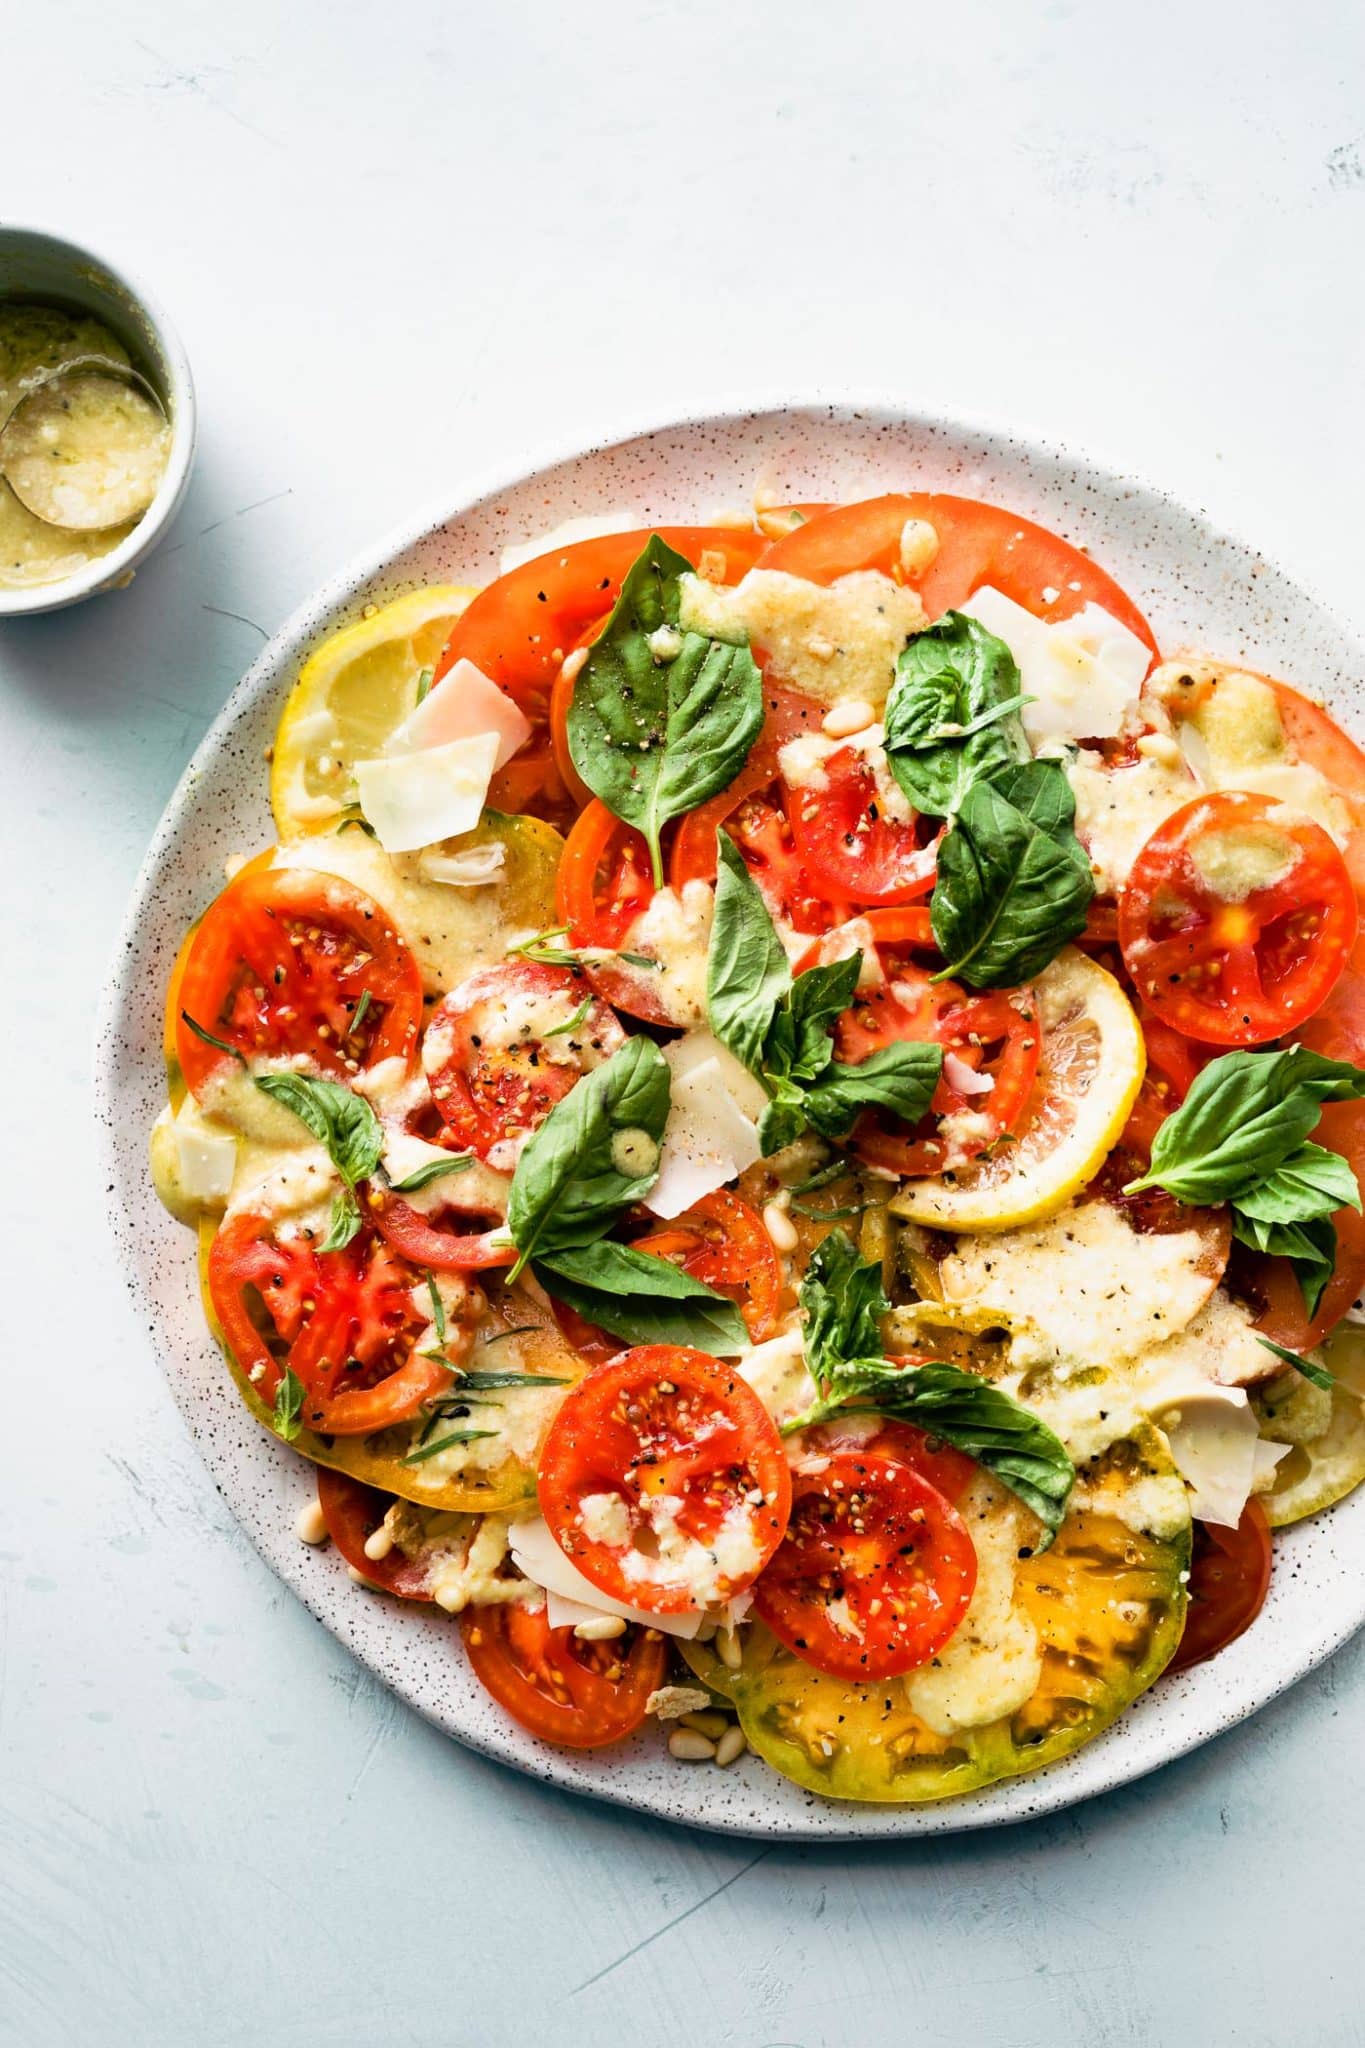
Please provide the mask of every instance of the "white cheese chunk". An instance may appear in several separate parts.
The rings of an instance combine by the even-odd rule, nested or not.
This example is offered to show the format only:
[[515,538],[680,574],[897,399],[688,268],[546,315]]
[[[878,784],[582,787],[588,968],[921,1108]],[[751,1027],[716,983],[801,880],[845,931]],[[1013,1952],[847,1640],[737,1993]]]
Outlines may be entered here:
[[574,1615],[575,1622],[596,1615],[608,1614],[688,1640],[696,1637],[704,1620],[703,1610],[661,1614],[620,1603],[599,1590],[566,1558],[542,1517],[512,1525],[509,1540],[512,1557],[524,1575],[553,1595],[585,1611]]
[[1019,668],[1023,692],[1035,700],[1024,706],[1021,715],[1026,733],[1035,746],[1046,740],[1112,737],[1118,734],[1137,699],[1152,656],[1144,643],[1103,608],[1091,602],[1067,620],[1051,623],[1039,619],[990,585],[981,586],[960,609],[1007,645]]
[[355,774],[361,807],[386,854],[414,851],[473,829],[478,824],[501,744],[496,733],[485,732],[416,751],[355,763]]
[[[709,1034],[697,1033],[664,1050],[671,1072],[670,1109],[660,1157],[659,1176],[644,1205],[665,1219],[680,1215],[702,1197],[734,1179],[762,1156],[753,1109],[761,1114],[764,1099],[760,1085],[732,1059]],[[716,1050],[699,1053],[699,1044]]]
[[434,847],[425,848],[418,857],[418,865],[423,878],[439,885],[458,887],[484,887],[500,880],[506,864],[506,846],[500,841],[493,841],[450,852],[443,852]]
[[386,748],[387,755],[407,754],[490,733],[498,738],[495,770],[505,765],[531,735],[532,726],[512,700],[471,661],[461,658],[391,735]]
[[232,1132],[210,1122],[203,1117],[192,1097],[187,1097],[175,1118],[173,1127],[177,1173],[181,1191],[192,1201],[211,1203],[226,1201],[231,1189],[237,1162],[237,1140]]

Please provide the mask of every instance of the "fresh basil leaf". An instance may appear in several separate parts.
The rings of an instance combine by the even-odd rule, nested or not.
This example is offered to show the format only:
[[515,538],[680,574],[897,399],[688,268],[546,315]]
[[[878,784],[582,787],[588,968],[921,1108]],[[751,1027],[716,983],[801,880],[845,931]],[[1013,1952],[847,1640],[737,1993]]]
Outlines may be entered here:
[[660,836],[664,824],[725,788],[742,766],[763,723],[761,675],[748,649],[679,629],[680,579],[692,566],[655,534],[625,577],[617,603],[576,678],[567,721],[570,752],[580,777],[615,815],[641,831],[649,847],[656,886],[662,884]]
[[486,1392],[498,1390],[565,1386],[571,1384],[568,1379],[509,1370],[505,1371],[473,1371],[464,1374],[457,1383],[457,1396],[473,1397]]
[[344,1186],[333,1198],[326,1236],[318,1247],[320,1254],[340,1250],[350,1243],[361,1227],[361,1212],[355,1195],[349,1186]]
[[779,1078],[807,1084],[824,1074],[833,1061],[832,1027],[852,1002],[861,973],[862,953],[858,951],[842,959],[810,967],[797,976],[786,999],[778,1005],[764,1047],[764,1066]]
[[736,1356],[750,1341],[741,1315],[733,1302],[665,1260],[606,1239],[551,1253],[535,1261],[532,1269],[544,1288],[593,1323],[632,1344],[664,1343],[687,1346],[719,1356]]
[[764,1042],[777,1005],[792,988],[792,975],[786,954],[762,896],[737,848],[725,833],[718,831],[716,892],[707,966],[707,1006],[710,1025],[717,1038],[752,1072],[760,1071]]
[[1062,764],[1051,760],[1030,760],[1006,767],[993,782],[994,788],[1017,810],[1040,830],[1057,840],[1072,858],[1090,875],[1089,861],[1074,834],[1075,797]]
[[1258,1337],[1257,1341],[1265,1348],[1300,1374],[1313,1385],[1325,1391],[1331,1391],[1337,1384],[1335,1377],[1318,1361],[1282,1346],[1266,1337]]
[[256,1087],[296,1115],[324,1146],[342,1180],[351,1188],[374,1173],[382,1151],[383,1129],[370,1102],[339,1083],[295,1073],[275,1073],[256,1076]]
[[846,1137],[863,1110],[877,1107],[913,1125],[927,1112],[941,1074],[943,1055],[940,1045],[925,1042],[897,1041],[878,1049],[857,1065],[833,1062],[822,1077],[805,1095],[804,1110],[811,1126],[829,1139]]
[[1361,1208],[1361,1193],[1353,1170],[1342,1156],[1307,1140],[1285,1159],[1270,1175],[1235,1198],[1238,1211],[1245,1217],[1269,1223],[1294,1223],[1332,1214],[1343,1207]]
[[423,1443],[402,1458],[403,1466],[411,1466],[424,1462],[451,1447],[489,1438],[498,1435],[497,1431],[469,1429],[451,1432],[429,1443]]
[[606,1063],[580,1078],[533,1134],[519,1156],[509,1196],[507,1225],[519,1256],[508,1277],[515,1280],[529,1259],[590,1242],[603,1233],[629,1203],[642,1199],[655,1182],[670,1096],[669,1068],[657,1046],[645,1036],[633,1036]]
[[468,1170],[474,1165],[473,1154],[462,1154],[426,1162],[400,1181],[389,1183],[393,1193],[406,1194],[420,1191],[443,1177]]
[[759,1119],[757,1128],[762,1156],[766,1158],[795,1142],[807,1128],[803,1097],[798,1089],[787,1087],[778,1092],[766,1105]]
[[1052,817],[1065,809],[1060,790],[1070,797],[1063,772],[1055,763],[1035,762],[1013,773],[1029,779],[1019,790],[1029,808],[1022,810],[989,783],[977,782],[968,790],[957,818],[938,849],[936,882],[930,906],[934,937],[948,964],[938,978],[955,977],[979,988],[1014,987],[1038,974],[1084,927],[1086,910],[1095,890],[1089,866],[1068,824],[1056,828],[1036,822],[1036,814]]
[[301,1430],[301,1419],[305,1396],[303,1384],[291,1368],[287,1367],[277,1389],[273,1406],[273,1428],[283,1440],[291,1442],[297,1439]]
[[1044,1523],[1050,1542],[1063,1521],[1076,1470],[1063,1443],[1040,1417],[991,1383],[944,1361],[910,1367],[876,1385],[874,1403],[877,1411],[913,1424],[971,1457],[1014,1494]]
[[1310,1317],[1316,1315],[1323,1293],[1335,1269],[1337,1239],[1335,1227],[1330,1218],[1321,1216],[1297,1222],[1267,1222],[1245,1215],[1238,1203],[1231,1207],[1232,1234],[1241,1242],[1266,1255],[1288,1258],[1296,1274]]
[[244,1066],[246,1062],[245,1056],[239,1048],[217,1037],[196,1021],[186,1010],[182,1009],[180,1015],[182,1021],[196,1037],[211,1047],[224,1053]]
[[1317,1123],[1323,1102],[1365,1097],[1365,1069],[1296,1047],[1276,1052],[1233,1052],[1213,1060],[1198,1074],[1181,1106],[1163,1121],[1156,1134],[1148,1173],[1128,1186],[1127,1193],[1158,1184],[1185,1202],[1201,1206],[1239,1200],[1275,1174],[1302,1146]]
[[975,781],[996,779],[1004,767],[1029,759],[1028,745],[1017,713],[1026,699],[1019,692],[1019,671],[1009,648],[974,619],[949,611],[923,634],[917,635],[901,653],[885,713],[885,743],[889,764],[900,787],[920,812],[945,818],[957,813]]
[[880,1360],[882,1352],[881,1321],[890,1311],[879,1263],[863,1260],[846,1231],[832,1230],[813,1250],[798,1292],[804,1319],[803,1341],[807,1363],[815,1380],[832,1384],[852,1360]]

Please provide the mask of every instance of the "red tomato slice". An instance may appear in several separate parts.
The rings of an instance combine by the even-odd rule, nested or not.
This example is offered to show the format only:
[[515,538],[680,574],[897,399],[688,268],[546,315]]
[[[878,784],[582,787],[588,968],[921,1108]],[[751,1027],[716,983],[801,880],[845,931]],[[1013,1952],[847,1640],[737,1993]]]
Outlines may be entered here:
[[689,1348],[661,1345],[637,1347],[593,1369],[567,1396],[554,1417],[541,1457],[538,1491],[542,1512],[561,1549],[594,1585],[618,1600],[657,1613],[721,1604],[750,1584],[782,1539],[790,1498],[790,1474],[777,1428],[758,1397],[732,1367]]
[[533,1132],[582,1075],[612,1055],[626,1040],[618,1018],[593,994],[583,971],[520,960],[477,969],[443,997],[428,1020],[422,1058],[438,1110],[455,1141],[507,1172],[515,1165],[517,1141]]
[[663,526],[636,530],[567,545],[521,565],[483,589],[457,621],[436,670],[435,686],[457,659],[470,659],[532,716],[544,723],[551,691],[564,658],[613,607],[626,574],[654,532],[697,567],[705,553],[708,580],[735,583],[770,545],[763,534],[736,528]]
[[[428,1397],[452,1384],[452,1372],[438,1360],[419,1355],[414,1346],[429,1324],[413,1298],[424,1277],[366,1227],[342,1250],[318,1253],[303,1237],[278,1237],[270,1220],[242,1214],[225,1224],[213,1242],[208,1261],[209,1288],[217,1316],[238,1366],[266,1405],[272,1404],[287,1368],[297,1376],[305,1392],[301,1420],[308,1429],[327,1435],[364,1435],[411,1417]],[[452,1346],[466,1336],[453,1317],[449,1328]]]
[[262,868],[253,863],[216,899],[191,938],[179,986],[176,1049],[187,1085],[197,1097],[228,1056],[198,1036],[185,1017],[248,1058],[304,1055],[322,1071],[343,1078],[393,1055],[405,1059],[414,1051],[423,1006],[419,969],[385,912],[373,899],[334,877],[295,868]]
[[603,1642],[581,1642],[569,1627],[550,1629],[545,1610],[510,1604],[466,1608],[460,1616],[461,1635],[473,1669],[483,1686],[516,1721],[542,1740],[573,1749],[596,1749],[623,1740],[643,1722],[649,1696],[665,1681],[667,1648],[656,1631],[630,1627],[623,1636]]
[[[802,965],[838,957],[866,929],[884,975],[880,984],[862,991],[835,1027],[835,1050],[839,1060],[856,1064],[883,1046],[901,1040],[938,1042],[952,1059],[939,1082],[923,1125],[913,1133],[874,1112],[863,1116],[855,1128],[853,1146],[869,1162],[908,1177],[939,1172],[950,1152],[956,1161],[978,1155],[1014,1125],[1023,1111],[1038,1065],[1042,1034],[1031,990],[975,993],[952,981],[935,982],[914,953],[933,941],[924,910],[875,910],[812,950]],[[941,1119],[967,1112],[983,1120],[947,1139],[940,1135]],[[994,1083],[988,1091],[971,1092],[967,1070]]]
[[1206,1661],[1244,1633],[1260,1612],[1267,1594],[1272,1563],[1270,1531],[1264,1510],[1255,1498],[1250,1498],[1235,1529],[1196,1521],[1189,1584],[1189,1602],[1184,1632],[1167,1671],[1172,1674]]
[[[1053,622],[1068,618],[1091,601],[1101,606],[1157,652],[1151,628],[1118,584],[1085,554],[1037,524],[999,507],[948,494],[915,493],[890,495],[835,509],[801,526],[770,548],[762,564],[824,585],[857,570],[875,569],[915,586],[931,619],[964,603],[981,585],[991,585],[1038,617]],[[924,572],[906,578],[900,560],[901,533],[910,519],[929,522],[939,538],[938,552]]]
[[[617,818],[597,798],[590,801],[567,839],[557,876],[557,912],[566,925],[568,944],[573,947],[619,947],[636,919],[647,907],[654,894],[648,850],[643,836]],[[672,1020],[651,983],[651,971],[615,961],[591,964],[585,971],[598,994],[613,1006],[652,1024],[667,1026]]]
[[[1264,1306],[1257,1327],[1275,1341],[1295,1350],[1309,1350],[1334,1328],[1365,1286],[1365,1215],[1345,1207],[1333,1216],[1338,1238],[1335,1268],[1315,1315],[1310,1321],[1299,1285],[1287,1261],[1277,1258],[1256,1258],[1237,1247],[1238,1266],[1248,1281],[1247,1292]],[[1319,1011],[1295,1034],[1297,1041],[1327,1057],[1365,1066],[1365,976],[1353,966],[1346,970]],[[1365,1102],[1327,1104],[1311,1138],[1347,1158],[1365,1197]]]
[[[909,1424],[893,1421],[883,1422],[869,1435],[865,1416],[837,1416],[805,1435],[805,1443],[818,1451],[827,1445],[844,1451],[877,1453],[913,1469],[956,1507],[978,1469],[975,1461],[950,1445]],[[898,1356],[893,1362],[910,1366],[921,1360]]]
[[1180,1106],[1202,1067],[1215,1055],[1209,1047],[1190,1039],[1141,1004],[1139,1011],[1147,1058],[1143,1083],[1119,1143],[1132,1151],[1144,1151],[1149,1155],[1157,1130],[1168,1115]]
[[940,820],[921,820],[912,812],[909,822],[889,814],[872,767],[857,749],[848,745],[824,763],[822,786],[788,790],[784,806],[798,853],[812,882],[831,899],[844,899],[855,905],[900,905],[927,895],[935,881],[937,845],[943,830]]
[[384,1520],[392,1497],[343,1473],[324,1467],[317,1467],[318,1500],[328,1532],[344,1560],[370,1582],[404,1599],[428,1602],[432,1599],[427,1564],[420,1559],[409,1559],[396,1547],[379,1560],[368,1557],[364,1546]]
[[435,1222],[398,1195],[371,1190],[368,1210],[376,1231],[400,1254],[418,1268],[454,1274],[483,1271],[512,1265],[517,1255],[504,1227],[472,1232],[451,1229]]
[[[1203,796],[1174,813],[1145,844],[1119,900],[1119,938],[1126,968],[1144,1001],[1164,1020],[1188,1036],[1215,1045],[1259,1045],[1292,1030],[1318,1010],[1342,972],[1356,938],[1358,911],[1349,873],[1331,837],[1307,818],[1283,820],[1283,808],[1255,795],[1227,792]],[[1258,887],[1238,863],[1254,856],[1259,845],[1264,861],[1283,847],[1290,862]]]
[[964,1521],[947,1499],[916,1469],[878,1452],[847,1450],[834,1455],[819,1472],[795,1475],[788,1533],[754,1588],[754,1610],[780,1640],[816,1669],[847,1679],[882,1678],[923,1666],[950,1639],[967,1611],[978,1575],[976,1553]]

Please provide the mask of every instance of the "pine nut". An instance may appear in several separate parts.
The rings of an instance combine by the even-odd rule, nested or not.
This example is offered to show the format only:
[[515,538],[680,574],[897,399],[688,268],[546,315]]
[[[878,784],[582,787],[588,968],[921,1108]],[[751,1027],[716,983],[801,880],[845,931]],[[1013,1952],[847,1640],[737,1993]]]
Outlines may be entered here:
[[699,1643],[708,1643],[713,1640],[717,1632],[717,1623],[712,1620],[704,1620],[699,1626],[694,1640]]
[[381,1590],[374,1581],[367,1577],[353,1566],[348,1565],[348,1575],[355,1584],[368,1590]]
[[733,1724],[727,1715],[717,1710],[709,1709],[687,1713],[680,1717],[680,1725],[692,1729],[714,1741],[722,1737]]
[[714,1760],[717,1765],[725,1768],[744,1753],[748,1745],[744,1732],[738,1725],[731,1725],[717,1741]]
[[851,736],[864,730],[876,721],[876,708],[865,700],[847,699],[836,703],[822,720],[822,730],[827,737],[838,739]]
[[585,1641],[605,1641],[615,1639],[625,1632],[627,1625],[622,1617],[604,1615],[581,1622],[574,1627],[573,1633],[577,1639]]
[[327,1542],[329,1533],[320,1503],[314,1499],[299,1510],[295,1523],[295,1534],[299,1541],[311,1546],[319,1546]]
[[732,1629],[720,1631],[715,1639],[716,1648],[722,1662],[729,1670],[738,1670],[742,1663],[742,1648],[737,1632]]
[[761,1213],[764,1226],[775,1249],[780,1253],[789,1253],[795,1249],[799,1241],[797,1229],[786,1214],[774,1203],[769,1203]]
[[935,559],[939,551],[939,534],[931,523],[916,518],[905,522],[901,533],[899,550],[901,567],[907,577],[913,577],[926,569]]
[[375,1562],[380,1562],[388,1557],[394,1546],[392,1531],[382,1523],[366,1538],[363,1548],[366,1557]]
[[680,1728],[669,1735],[667,1746],[670,1754],[677,1760],[693,1762],[708,1761],[714,1758],[717,1746],[706,1737],[690,1729]]
[[1182,758],[1181,750],[1176,740],[1168,735],[1154,732],[1142,736],[1137,742],[1137,751],[1140,755],[1168,766],[1178,765]]

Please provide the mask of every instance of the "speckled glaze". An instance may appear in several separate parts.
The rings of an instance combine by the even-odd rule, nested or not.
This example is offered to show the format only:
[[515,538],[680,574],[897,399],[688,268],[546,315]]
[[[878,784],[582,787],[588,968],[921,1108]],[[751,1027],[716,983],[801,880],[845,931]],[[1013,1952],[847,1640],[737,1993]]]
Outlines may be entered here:
[[311,1468],[251,1422],[202,1322],[192,1236],[161,1210],[146,1170],[147,1132],[165,1097],[160,1040],[164,985],[183,929],[222,885],[224,859],[272,839],[263,751],[303,658],[320,637],[357,616],[363,606],[437,579],[483,583],[496,574],[500,549],[572,516],[625,509],[639,522],[692,521],[749,499],[757,483],[795,499],[852,499],[894,489],[947,489],[1013,506],[1090,550],[1145,610],[1165,653],[1200,650],[1282,675],[1327,701],[1357,736],[1365,737],[1365,655],[1323,607],[1248,547],[1152,490],[1055,447],[890,407],[794,407],[698,419],[637,434],[512,477],[386,542],[321,589],[270,642],[235,691],[186,771],[145,859],[111,973],[97,1049],[99,1112],[118,1251],[177,1400],[225,1499],[265,1559],[320,1620],[400,1696],[452,1736],[535,1777],[672,1820],[736,1834],[852,1840],[951,1832],[1034,1818],[1140,1776],[1233,1726],[1314,1667],[1365,1623],[1365,1492],[1279,1538],[1270,1602],[1255,1629],[1210,1665],[1161,1683],[1097,1741],[1052,1769],[937,1806],[883,1807],[819,1801],[750,1756],[728,1770],[674,1763],[653,1730],[619,1750],[594,1756],[550,1750],[510,1723],[470,1676],[451,1619],[358,1590],[334,1548],[308,1550],[292,1533],[296,1510],[313,1495]]

